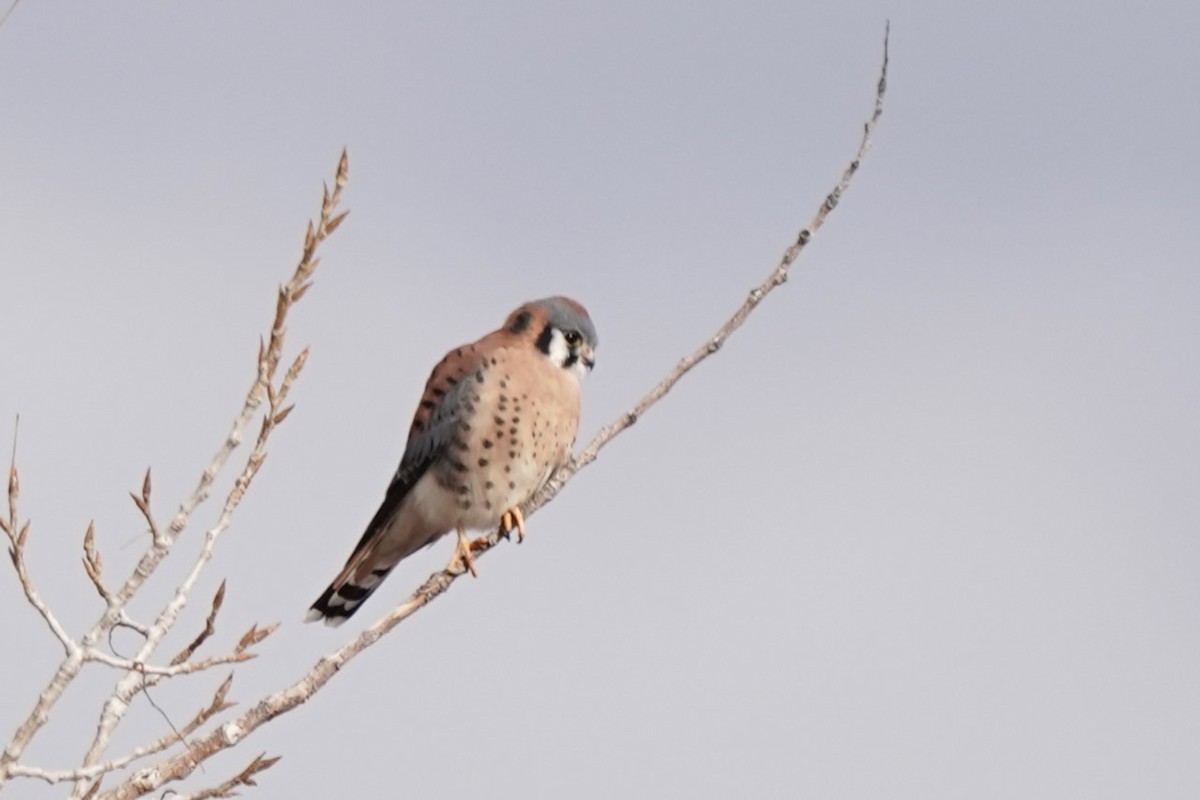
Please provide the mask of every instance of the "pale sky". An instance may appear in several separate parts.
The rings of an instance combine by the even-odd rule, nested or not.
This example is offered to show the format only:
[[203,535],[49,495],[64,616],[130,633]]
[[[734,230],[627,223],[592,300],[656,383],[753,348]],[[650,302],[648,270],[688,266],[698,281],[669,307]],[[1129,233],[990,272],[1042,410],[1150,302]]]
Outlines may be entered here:
[[[80,537],[94,519],[107,575],[122,578],[146,537],[128,494],[153,467],[157,516],[168,519],[219,445],[251,379],[256,346],[341,147],[350,148],[349,219],[325,249],[315,285],[293,316],[289,348],[313,347],[291,414],[163,659],[194,635],[222,578],[229,591],[210,654],[230,646],[251,622],[283,622],[256,661],[237,667],[232,696],[245,707],[286,684],[402,599],[452,554],[452,536],[406,561],[343,629],[302,625],[303,612],[338,569],[383,497],[429,368],[450,348],[493,330],[521,301],[564,292],[587,304],[600,334],[597,366],[585,385],[581,446],[714,330],[774,265],[851,158],[872,101],[885,19],[893,21],[890,93],[874,147],[850,191],[792,273],[721,353],[701,366],[530,522],[527,542],[498,547],[448,593],[350,665],[307,705],[269,725],[178,789],[219,784],[260,752],[284,757],[247,797],[1196,798],[1200,793],[1200,162],[1200,7],[1195,3],[631,3],[49,3],[24,0],[0,31],[0,451],[7,454],[16,413],[31,571],[69,631],[84,632],[102,611],[80,565]],[[62,655],[5,564],[0,571],[0,640],[6,644],[0,735],[6,743]],[[64,700],[25,761],[60,769],[80,761],[114,672],[95,665]],[[132,613],[150,616],[218,513],[210,501]],[[226,672],[183,678],[153,694],[178,725],[194,715]],[[163,719],[139,697],[110,754],[169,732]],[[12,798],[63,797],[66,789],[16,782]]]

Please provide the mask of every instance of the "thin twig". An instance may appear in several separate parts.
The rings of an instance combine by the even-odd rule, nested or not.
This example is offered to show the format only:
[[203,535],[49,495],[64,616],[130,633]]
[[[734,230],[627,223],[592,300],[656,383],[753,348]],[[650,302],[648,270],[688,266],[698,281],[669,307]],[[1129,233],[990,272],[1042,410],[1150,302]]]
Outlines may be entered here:
[[206,619],[204,628],[192,641],[171,660],[170,664],[173,666],[187,661],[204,642],[215,633],[215,624],[216,618],[223,604],[226,587],[226,583],[223,579],[212,601],[209,614]]
[[239,795],[235,790],[241,786],[257,787],[256,776],[273,766],[280,760],[280,756],[268,757],[263,753],[255,757],[253,761],[237,775],[215,787],[188,794],[171,793],[170,800],[208,800],[212,798],[229,798]]
[[111,667],[156,679],[169,678],[199,673],[215,667],[245,662],[257,658],[257,654],[248,652],[236,652],[218,656],[214,656],[198,661],[192,661],[164,666],[143,663],[136,660],[108,654],[98,649],[92,649],[85,652],[85,660],[103,664]]
[[8,520],[0,519],[0,526],[10,539],[9,555],[28,603],[35,609],[64,649],[65,658],[71,658],[79,648],[78,643],[70,636],[39,593],[28,570],[25,558],[25,547],[31,521],[25,520],[22,525],[19,519],[20,478],[16,463],[19,426],[19,414],[14,423],[13,441],[8,482]]
[[90,521],[85,534],[83,544],[84,555],[83,560],[85,571],[91,582],[106,605],[112,603],[112,595],[104,585],[101,576],[103,561],[95,546],[94,539],[94,521]]
[[13,765],[10,771],[13,776],[39,779],[51,784],[84,780],[94,781],[106,774],[126,767],[135,761],[161,752],[182,741],[217,714],[234,706],[227,698],[234,677],[230,674],[218,688],[208,706],[198,712],[185,726],[146,745],[139,747],[122,757],[89,767],[67,770],[51,770],[19,764]]

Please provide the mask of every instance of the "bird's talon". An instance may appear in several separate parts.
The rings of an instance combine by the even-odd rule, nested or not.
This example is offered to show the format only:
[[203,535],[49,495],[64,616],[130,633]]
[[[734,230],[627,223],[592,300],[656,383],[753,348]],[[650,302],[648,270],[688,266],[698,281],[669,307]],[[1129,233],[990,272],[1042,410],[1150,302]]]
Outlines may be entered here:
[[456,558],[462,565],[474,577],[478,577],[472,554],[472,544],[473,544],[462,529],[457,529],[458,539],[456,550]]
[[518,536],[517,540],[519,544],[524,541],[525,536],[524,517],[519,507],[515,507],[504,512],[501,519],[501,531],[505,538],[509,538],[509,536],[514,527],[517,529]]

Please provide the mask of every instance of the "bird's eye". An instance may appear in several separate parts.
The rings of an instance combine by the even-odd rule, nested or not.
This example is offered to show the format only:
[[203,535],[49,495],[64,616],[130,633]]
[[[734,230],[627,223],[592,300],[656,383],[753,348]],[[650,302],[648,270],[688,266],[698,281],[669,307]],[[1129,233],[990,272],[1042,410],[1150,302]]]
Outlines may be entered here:
[[564,335],[565,340],[568,345],[573,348],[578,347],[582,341],[582,335],[577,331],[571,330],[565,332]]

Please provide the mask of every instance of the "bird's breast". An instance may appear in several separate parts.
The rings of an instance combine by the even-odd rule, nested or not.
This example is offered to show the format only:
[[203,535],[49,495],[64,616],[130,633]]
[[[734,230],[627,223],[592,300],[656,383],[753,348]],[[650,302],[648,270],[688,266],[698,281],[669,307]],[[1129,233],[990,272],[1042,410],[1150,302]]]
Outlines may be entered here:
[[570,455],[577,431],[580,401],[578,380],[552,364],[539,353],[526,353],[513,347],[493,353],[476,373],[467,376],[459,401],[463,403],[458,432],[436,467],[436,483],[443,496],[434,505],[449,508],[452,518],[447,526],[483,529],[495,526],[504,512],[526,502]]

